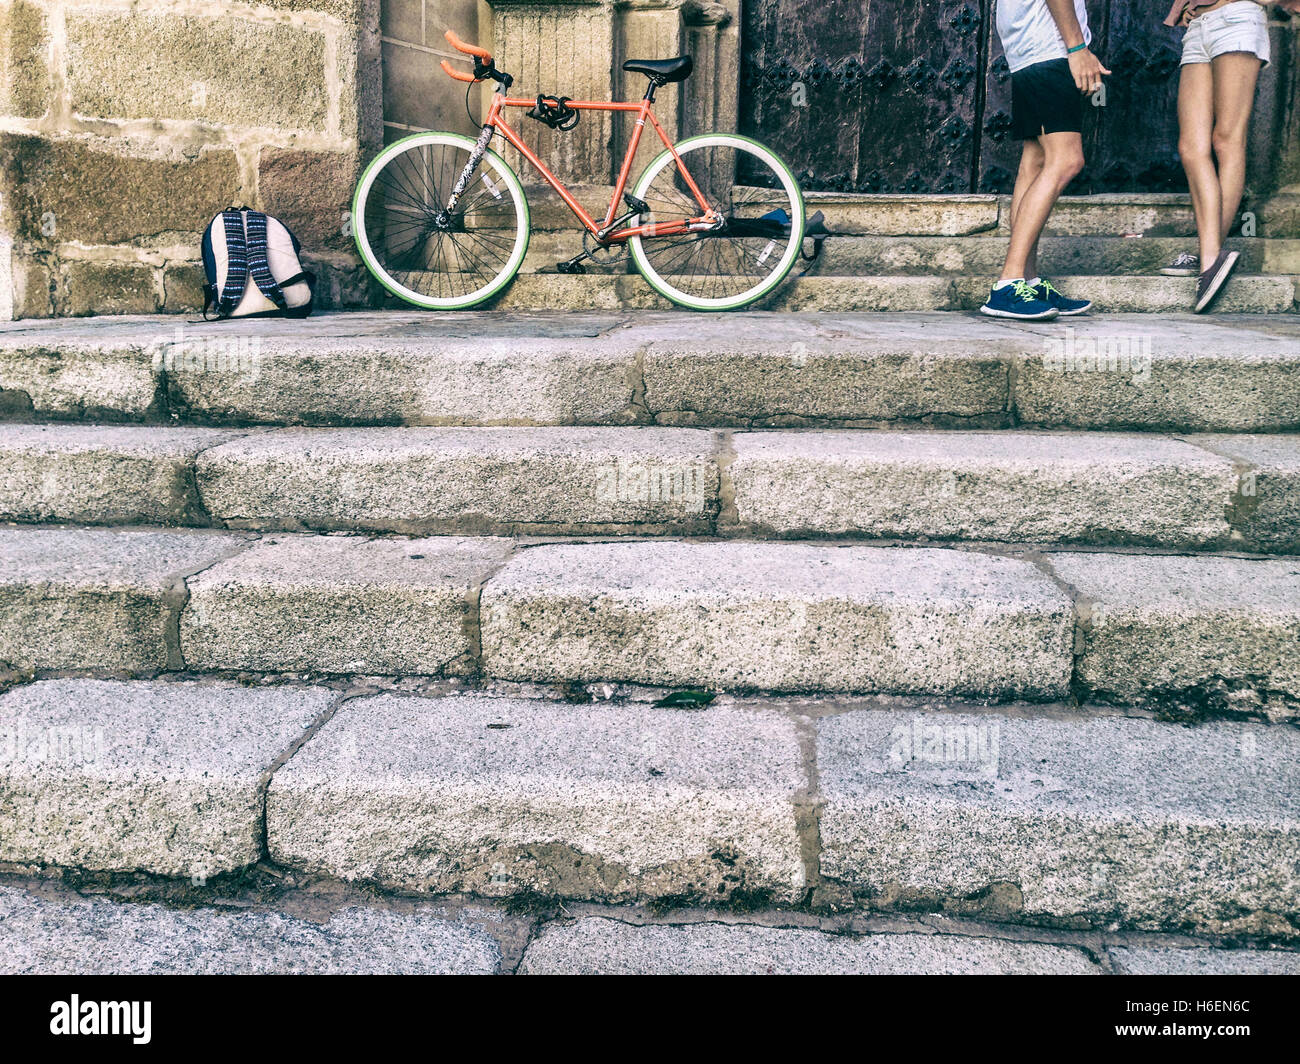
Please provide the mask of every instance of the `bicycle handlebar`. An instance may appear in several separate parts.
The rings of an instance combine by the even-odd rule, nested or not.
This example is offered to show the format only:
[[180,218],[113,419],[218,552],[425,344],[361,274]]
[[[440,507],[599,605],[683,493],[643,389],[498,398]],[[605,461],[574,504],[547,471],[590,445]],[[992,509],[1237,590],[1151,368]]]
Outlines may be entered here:
[[470,74],[458,71],[451,66],[446,59],[440,60],[440,66],[447,75],[458,81],[469,83],[473,83],[479,80]]
[[488,51],[460,40],[453,30],[447,29],[445,33],[445,38],[452,47],[465,54],[475,56],[485,61],[489,61],[492,57]]

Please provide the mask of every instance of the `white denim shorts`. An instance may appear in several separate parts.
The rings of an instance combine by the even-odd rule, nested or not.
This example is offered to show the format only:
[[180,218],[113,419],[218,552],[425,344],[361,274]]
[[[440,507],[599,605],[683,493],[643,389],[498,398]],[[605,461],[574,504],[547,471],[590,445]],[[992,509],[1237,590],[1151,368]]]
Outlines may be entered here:
[[1270,46],[1265,9],[1251,0],[1238,0],[1193,19],[1184,35],[1181,65],[1207,63],[1221,55],[1232,52],[1246,52],[1256,55],[1266,66],[1270,60]]

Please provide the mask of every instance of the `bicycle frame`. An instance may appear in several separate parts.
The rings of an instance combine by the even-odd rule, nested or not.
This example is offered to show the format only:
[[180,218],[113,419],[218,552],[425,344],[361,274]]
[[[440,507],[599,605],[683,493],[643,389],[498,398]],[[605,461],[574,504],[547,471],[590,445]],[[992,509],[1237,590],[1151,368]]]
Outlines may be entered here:
[[[720,217],[705,199],[652,110],[653,96],[649,92],[639,103],[567,100],[567,107],[577,110],[636,113],[636,121],[605,218],[599,223],[586,211],[564,184],[527,145],[505,120],[504,109],[510,107],[531,107],[534,101],[527,99],[511,99],[499,90],[494,93],[484,129],[499,132],[541,175],[563,200],[587,230],[602,244],[624,242],[632,237],[670,236],[692,231],[707,231],[717,227]],[[613,229],[629,175],[647,120],[676,160],[678,168],[700,207],[701,215],[687,219]],[[469,175],[478,160],[472,160],[465,177]]]

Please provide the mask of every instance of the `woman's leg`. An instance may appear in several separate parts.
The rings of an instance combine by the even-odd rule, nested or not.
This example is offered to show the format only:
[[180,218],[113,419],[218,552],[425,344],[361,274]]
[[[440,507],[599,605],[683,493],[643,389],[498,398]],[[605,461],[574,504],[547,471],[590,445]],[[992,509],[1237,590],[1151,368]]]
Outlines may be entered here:
[[1178,103],[1179,137],[1178,150],[1188,181],[1198,231],[1201,268],[1205,269],[1220,253],[1223,235],[1221,229],[1222,197],[1218,174],[1215,168],[1212,141],[1214,126],[1214,77],[1209,63],[1189,63],[1181,67]]
[[1213,101],[1214,121],[1211,142],[1217,165],[1220,194],[1220,237],[1225,239],[1236,218],[1243,194],[1246,164],[1246,142],[1261,60],[1251,52],[1229,52],[1212,59]]

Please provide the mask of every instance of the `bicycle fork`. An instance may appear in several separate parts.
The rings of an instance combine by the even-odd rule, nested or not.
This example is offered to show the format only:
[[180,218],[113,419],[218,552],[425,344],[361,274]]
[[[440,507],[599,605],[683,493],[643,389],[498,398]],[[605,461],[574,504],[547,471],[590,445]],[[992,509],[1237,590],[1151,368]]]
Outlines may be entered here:
[[[450,226],[450,221],[461,198],[467,189],[475,171],[486,153],[494,130],[490,125],[485,125],[482,130],[470,155],[469,160],[453,188],[446,208],[438,219],[440,223]],[[485,174],[483,179],[494,196],[500,199],[500,192],[492,184]]]

